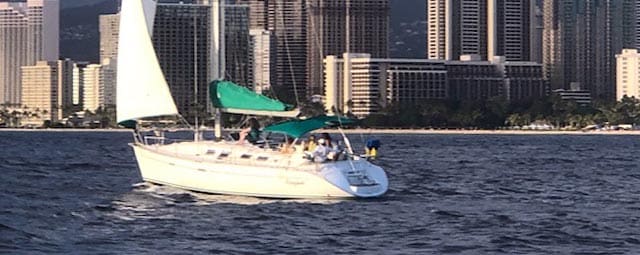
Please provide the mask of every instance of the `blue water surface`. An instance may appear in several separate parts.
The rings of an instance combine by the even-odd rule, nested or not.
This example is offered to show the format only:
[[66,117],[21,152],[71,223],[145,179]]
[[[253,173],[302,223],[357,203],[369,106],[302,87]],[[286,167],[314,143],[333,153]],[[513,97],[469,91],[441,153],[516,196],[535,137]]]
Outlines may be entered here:
[[[634,136],[566,135],[374,135],[382,141],[381,157],[377,162],[388,171],[391,190],[382,198],[363,200],[277,200],[202,194],[142,183],[132,151],[127,145],[133,139],[128,132],[0,132],[0,253],[31,254],[71,253],[132,254],[146,253],[281,254],[640,254],[640,139]],[[360,149],[364,135],[351,135],[356,147]]]

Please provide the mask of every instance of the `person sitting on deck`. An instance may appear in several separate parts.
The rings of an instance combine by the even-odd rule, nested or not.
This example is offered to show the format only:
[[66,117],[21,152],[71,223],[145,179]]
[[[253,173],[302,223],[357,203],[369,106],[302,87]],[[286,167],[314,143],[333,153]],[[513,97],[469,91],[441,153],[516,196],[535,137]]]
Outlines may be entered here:
[[326,147],[331,148],[333,147],[333,144],[331,136],[327,133],[325,132],[320,135],[320,138],[323,138],[325,142],[324,141]]
[[334,161],[336,161],[340,159],[340,154],[342,153],[343,149],[342,149],[340,144],[332,142],[332,140],[331,136],[327,133],[322,133],[321,135],[321,139],[325,140],[324,145],[327,149],[327,159]]
[[314,151],[317,145],[317,144],[315,140],[315,135],[310,135],[306,144],[305,143],[304,151],[308,151],[310,152]]
[[245,139],[251,143],[254,143],[258,141],[260,134],[260,125],[256,118],[250,118],[248,121],[248,126],[240,131],[239,136],[238,143],[240,144],[244,143]]
[[286,136],[285,139],[285,141],[281,144],[280,151],[282,153],[289,154],[294,152],[295,151],[294,144],[293,146],[294,139],[291,137]]
[[326,146],[326,142],[325,139],[321,138],[318,140],[318,144],[312,153],[313,161],[319,163],[325,162],[330,151],[330,149]]

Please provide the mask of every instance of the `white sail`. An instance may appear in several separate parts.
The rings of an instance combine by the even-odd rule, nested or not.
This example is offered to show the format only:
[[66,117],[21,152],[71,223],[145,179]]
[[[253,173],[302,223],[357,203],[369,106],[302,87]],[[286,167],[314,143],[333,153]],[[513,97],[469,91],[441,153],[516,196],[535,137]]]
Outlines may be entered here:
[[153,26],[155,18],[156,8],[156,1],[158,0],[144,0],[142,1],[143,5],[143,9],[145,17],[145,19],[148,25],[147,24],[147,29],[150,36],[154,35],[153,34]]
[[119,122],[147,117],[170,115],[177,115],[178,111],[156,56],[151,38],[155,9],[155,0],[123,0],[120,15],[120,28],[118,48],[117,99],[117,121]]

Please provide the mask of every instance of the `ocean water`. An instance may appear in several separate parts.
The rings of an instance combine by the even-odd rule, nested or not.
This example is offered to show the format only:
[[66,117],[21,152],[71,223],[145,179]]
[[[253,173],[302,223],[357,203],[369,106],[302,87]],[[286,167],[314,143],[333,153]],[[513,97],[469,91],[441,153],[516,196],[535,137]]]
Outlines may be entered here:
[[[380,163],[388,172],[391,190],[382,198],[362,200],[279,200],[202,194],[142,183],[131,149],[126,145],[133,140],[128,132],[0,132],[0,253],[27,254],[77,253],[124,254],[157,254],[162,253],[207,254],[640,254],[640,137],[631,136],[513,135],[376,135],[382,142]],[[362,143],[362,137],[356,135],[351,138],[359,147]]]

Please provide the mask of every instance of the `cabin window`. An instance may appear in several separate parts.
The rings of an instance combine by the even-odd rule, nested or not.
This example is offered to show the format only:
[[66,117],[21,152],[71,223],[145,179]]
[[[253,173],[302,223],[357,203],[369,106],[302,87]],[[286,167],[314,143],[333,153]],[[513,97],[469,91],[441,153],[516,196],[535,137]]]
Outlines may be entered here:
[[219,156],[218,155],[218,159],[220,159],[227,158],[230,154],[230,152],[221,152]]
[[211,149],[208,149],[206,153],[207,155],[211,155],[215,154],[215,150]]
[[259,161],[267,161],[269,158],[265,156],[258,156],[257,159]]
[[253,156],[248,154],[245,154],[241,155],[241,158],[244,159],[248,159],[252,157]]

